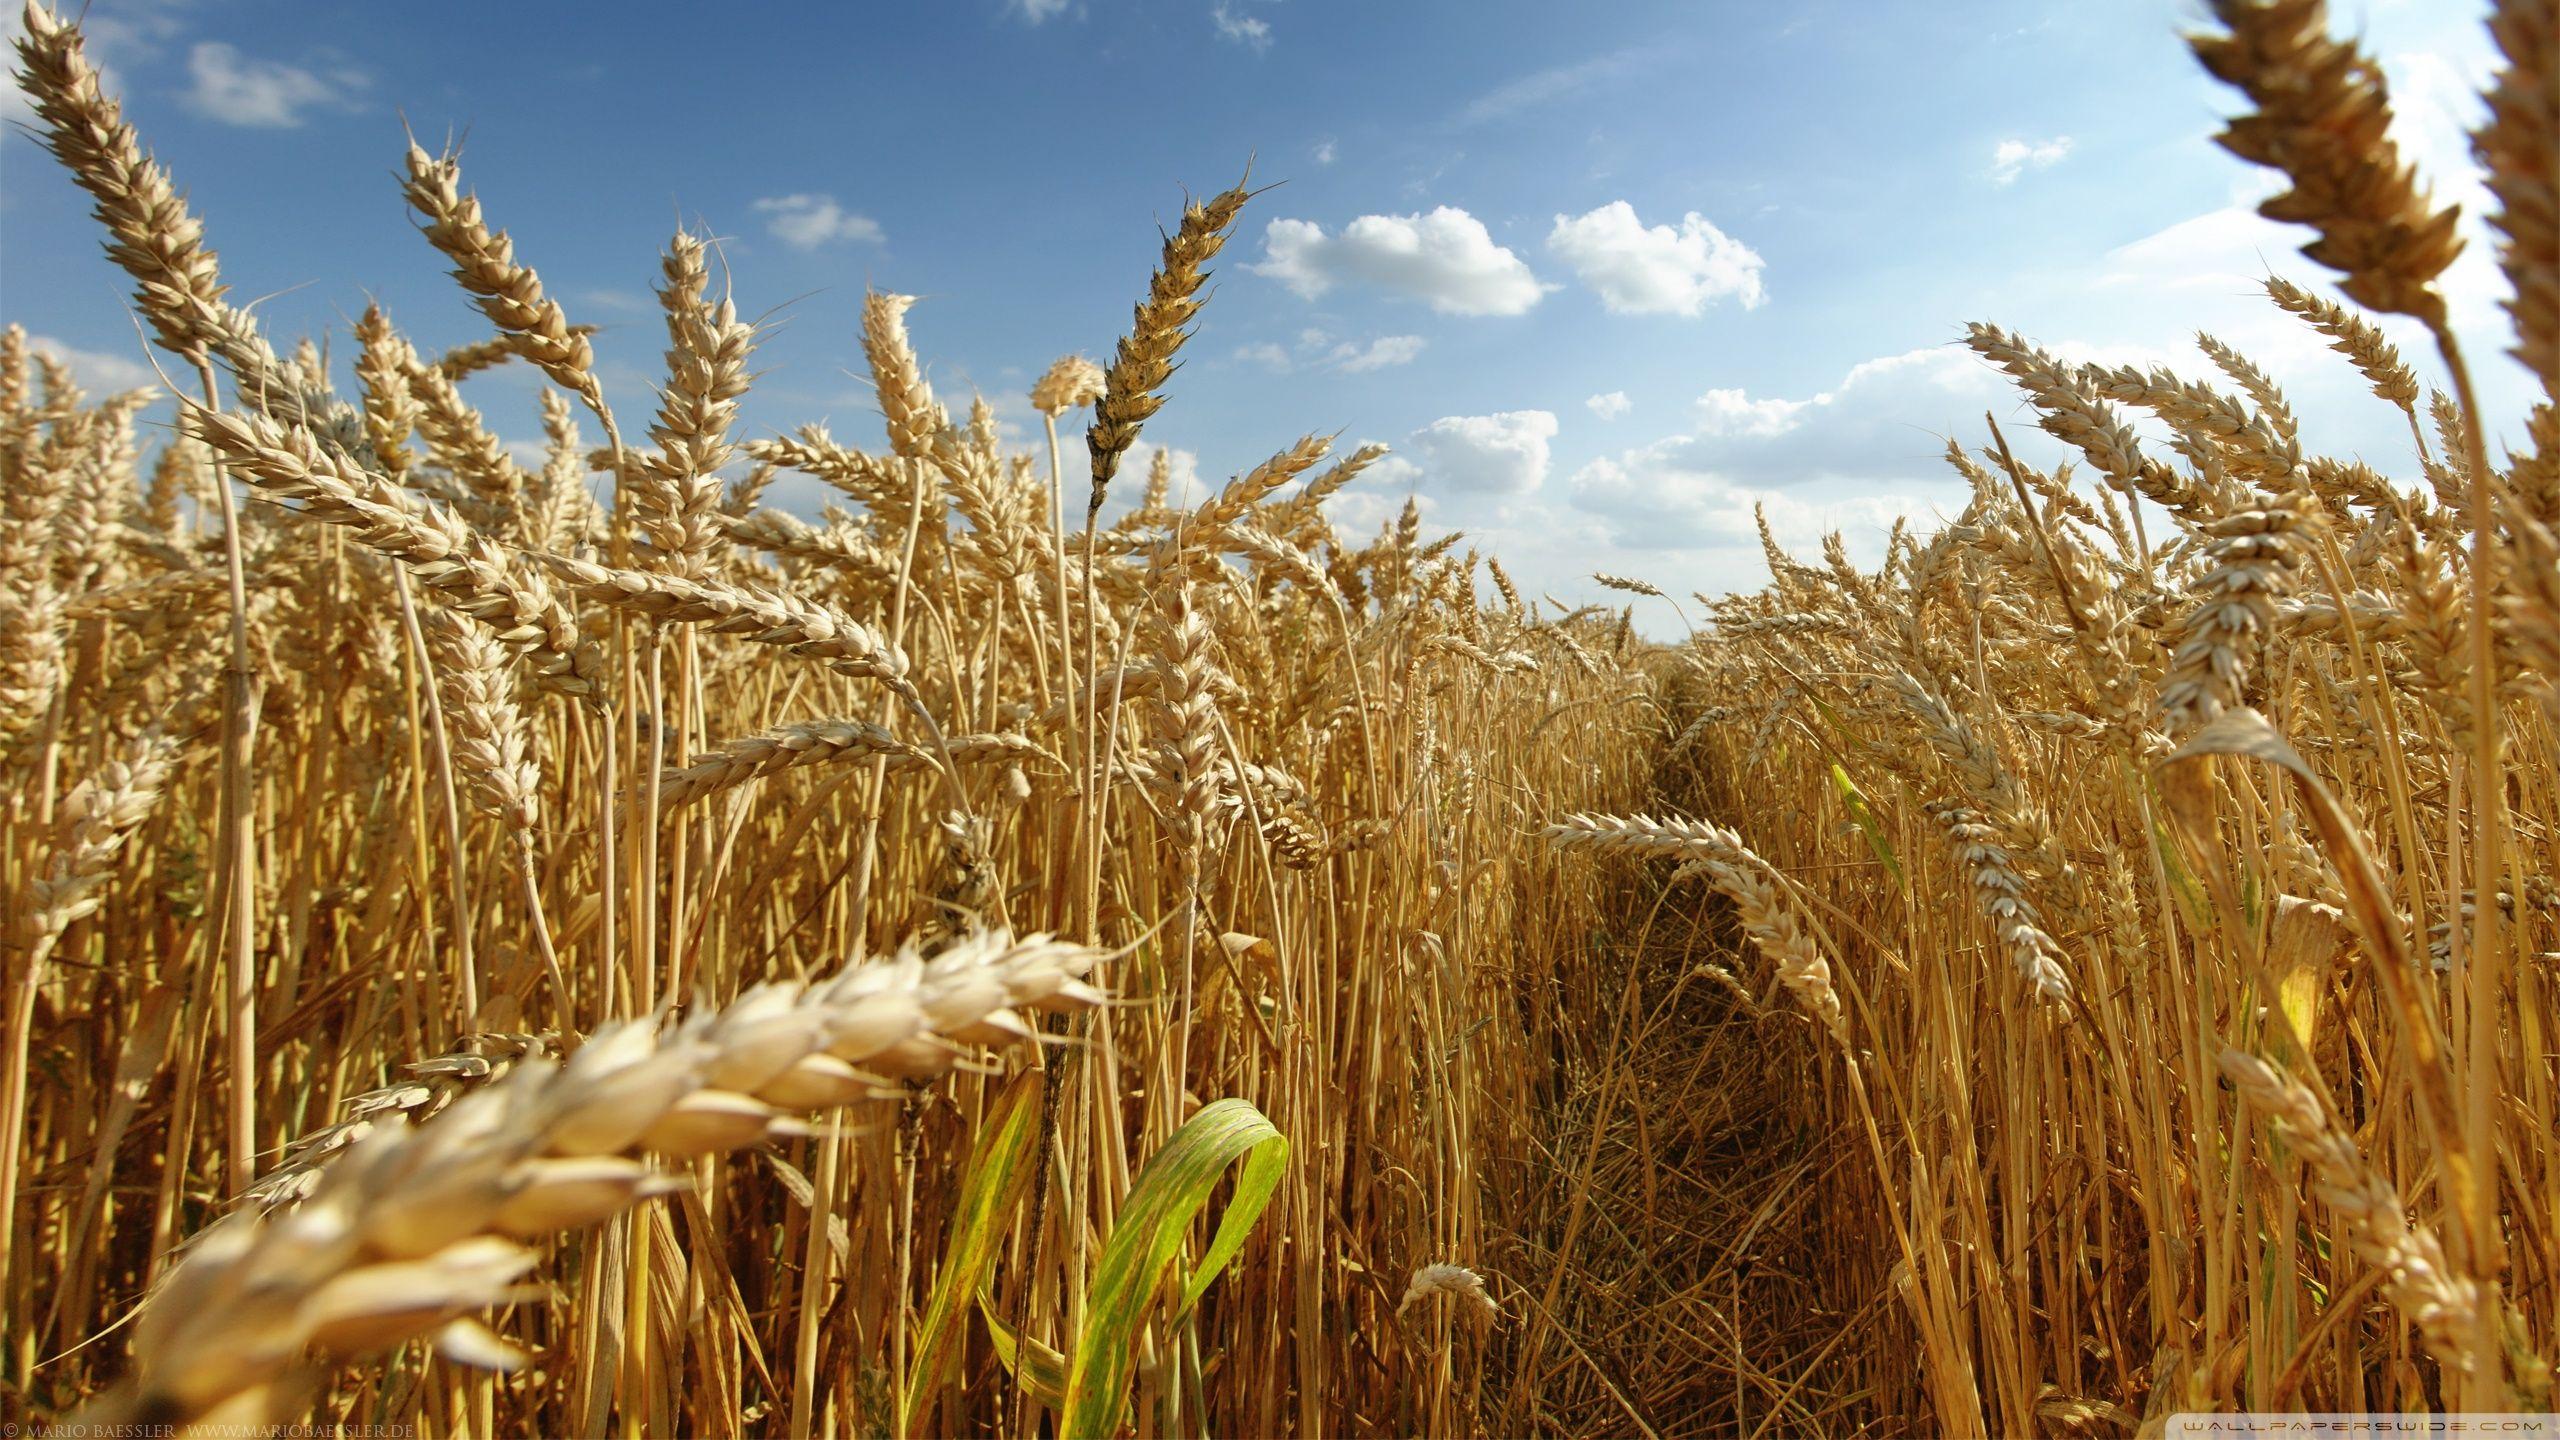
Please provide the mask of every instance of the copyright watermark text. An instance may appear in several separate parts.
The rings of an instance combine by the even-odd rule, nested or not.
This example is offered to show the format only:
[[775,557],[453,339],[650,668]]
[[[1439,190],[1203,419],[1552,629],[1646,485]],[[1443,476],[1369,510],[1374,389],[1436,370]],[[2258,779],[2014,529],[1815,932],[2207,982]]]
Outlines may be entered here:
[[77,1420],[50,1420],[23,1426],[12,1420],[0,1423],[0,1440],[165,1440],[183,1430],[189,1435],[217,1435],[225,1440],[417,1440],[416,1425],[346,1425],[328,1420],[282,1425],[98,1425]]
[[2356,1412],[2294,1413],[2246,1412],[2229,1414],[2178,1413],[2171,1417],[2163,1433],[2166,1440],[2408,1440],[2412,1437],[2518,1437],[2522,1440],[2560,1440],[2560,1416],[2544,1412],[2450,1412],[2441,1414]]

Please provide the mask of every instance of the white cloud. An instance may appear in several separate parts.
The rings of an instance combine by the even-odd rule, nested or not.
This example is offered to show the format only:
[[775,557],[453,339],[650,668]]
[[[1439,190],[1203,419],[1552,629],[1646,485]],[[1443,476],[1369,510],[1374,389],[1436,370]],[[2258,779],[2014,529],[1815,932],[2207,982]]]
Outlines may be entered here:
[[[1101,517],[1107,525],[1137,507],[1142,497],[1159,449],[1170,456],[1171,480],[1168,495],[1169,504],[1194,507],[1207,498],[1211,488],[1202,478],[1198,451],[1181,447],[1164,447],[1141,440],[1123,457],[1111,483]],[[1090,480],[1089,455],[1082,442],[1062,446],[1061,476],[1074,519],[1080,523]],[[1045,485],[1046,468],[1039,472]]]
[[1337,158],[1337,145],[1333,139],[1328,138],[1319,142],[1312,148],[1311,155],[1314,163],[1320,167],[1333,165]]
[[[1944,436],[1976,430],[1985,410],[2014,410],[2015,394],[2003,376],[1960,344],[1917,349],[1852,366],[1836,387],[1802,398],[1751,395],[1740,389],[1709,389],[1692,405],[1697,431],[1685,441],[1696,455],[1718,466],[1739,468],[1756,485],[1787,486],[1831,480],[1886,481],[1922,474],[1937,477]],[[2122,363],[2135,358],[2076,346],[2055,346],[2068,359]]]
[[862,215],[845,211],[831,195],[800,193],[753,201],[752,210],[772,216],[767,225],[771,233],[793,248],[810,251],[838,242],[882,243],[885,235],[878,223]]
[[77,384],[90,392],[93,400],[108,394],[159,386],[159,377],[149,365],[132,356],[74,348],[48,335],[34,334],[27,337],[30,350],[52,357],[69,367]]
[[1211,17],[1218,36],[1227,42],[1241,44],[1257,51],[1267,50],[1272,40],[1272,28],[1268,22],[1258,18],[1238,14],[1226,2],[1212,5]]
[[1346,373],[1354,373],[1407,364],[1414,360],[1425,347],[1426,342],[1422,337],[1410,335],[1390,335],[1376,338],[1364,346],[1349,342],[1336,346],[1326,358],[1330,367]]
[[[1692,407],[1697,429],[1588,463],[1575,472],[1568,487],[1572,505],[1604,521],[1615,543],[1630,548],[1709,551],[1737,546],[1757,550],[1753,506],[1766,506],[1774,530],[1790,548],[1811,549],[1829,529],[1846,530],[1854,553],[1871,561],[1891,520],[1962,504],[1963,485],[1943,463],[1944,435],[1974,433],[1984,410],[2015,408],[2002,376],[1960,346],[1918,349],[1855,365],[1834,388],[1802,398],[1755,396],[1736,388],[1709,389]],[[2030,464],[2044,462],[2052,443],[2030,426],[2003,427]]]
[[[2307,234],[2257,216],[2253,197],[2181,221],[2106,252],[2097,281],[2100,285],[2201,290],[2227,294],[2254,283],[2273,264],[2280,274],[2298,235]],[[2252,196],[2271,193],[2271,186],[2257,186]]]
[[1692,405],[1703,433],[1717,436],[1740,435],[1761,437],[1779,435],[1797,426],[1804,411],[1814,405],[1830,403],[1830,395],[1820,395],[1810,402],[1773,397],[1753,400],[1741,389],[1721,388],[1708,390]]
[[226,43],[207,41],[193,46],[187,62],[192,84],[184,99],[190,107],[212,119],[232,125],[284,129],[302,124],[304,110],[312,108],[350,108],[355,93],[366,86],[364,75],[342,68],[325,75],[293,65],[248,57]]
[[1067,11],[1070,0],[1007,0],[1006,12],[1019,16],[1025,22],[1036,26]]
[[1294,351],[1275,341],[1259,341],[1238,346],[1232,357],[1281,374],[1301,369],[1345,373],[1358,373],[1411,363],[1427,345],[1423,337],[1411,335],[1386,335],[1366,341],[1336,339],[1322,328],[1310,327],[1300,330]]
[[1780,544],[1799,553],[1817,549],[1824,534],[1841,530],[1854,553],[1871,563],[1880,556],[1882,539],[1895,519],[1927,517],[1940,499],[1919,488],[1898,493],[1848,493],[1819,496],[1756,488],[1725,473],[1697,466],[1680,436],[1655,445],[1586,463],[1569,481],[1572,504],[1605,520],[1616,545],[1635,550],[1711,550],[1757,547],[1756,507],[1764,508]]
[[1201,478],[1198,452],[1180,447],[1162,447],[1140,441],[1132,447],[1115,478],[1115,490],[1126,482],[1128,506],[1133,507],[1142,496],[1147,478],[1152,474],[1156,455],[1160,450],[1169,457],[1168,504],[1180,507],[1194,507],[1209,498],[1209,488]]
[[2005,186],[2014,183],[2026,169],[2046,169],[2061,161],[2072,151],[2074,141],[2068,135],[2041,141],[2003,139],[1995,148],[1990,176],[1994,184]]
[[1604,421],[1613,421],[1623,417],[1632,410],[1632,401],[1623,390],[1590,396],[1585,402],[1586,406],[1595,416]]
[[[9,83],[0,83],[0,125],[15,125],[32,123],[33,105],[13,78]],[[12,8],[0,11],[0,54],[14,57],[17,53],[17,43],[23,34],[23,9]]]
[[[1408,459],[1392,451],[1363,470],[1355,483],[1360,487],[1379,490],[1407,490],[1421,479],[1421,468]],[[1363,439],[1358,446],[1379,443]]]
[[530,473],[539,474],[549,459],[549,444],[547,438],[522,437],[502,440],[503,448],[516,465]]
[[[1434,497],[1416,492],[1387,488],[1353,488],[1335,493],[1325,504],[1324,515],[1348,544],[1359,545],[1399,519],[1409,499],[1426,519],[1438,509]],[[1376,486],[1380,482],[1379,469],[1402,465],[1402,470],[1385,477],[1391,486],[1405,486],[1413,478],[1414,468],[1392,456],[1373,465],[1361,478],[1361,487]]]
[[1265,261],[1246,268],[1280,281],[1303,298],[1313,299],[1350,280],[1424,300],[1441,313],[1467,315],[1518,315],[1532,308],[1546,289],[1516,253],[1495,243],[1483,224],[1465,210],[1443,206],[1421,215],[1361,215],[1331,237],[1316,222],[1287,218],[1271,220],[1265,232]]
[[1756,308],[1767,299],[1760,275],[1765,261],[1747,245],[1727,235],[1696,211],[1685,214],[1677,230],[1668,225],[1644,226],[1629,203],[1617,200],[1573,219],[1558,214],[1546,244],[1549,251],[1565,261],[1614,314],[1668,313],[1694,317],[1718,300],[1735,299],[1745,308]]
[[1540,409],[1475,416],[1446,416],[1414,432],[1402,448],[1414,469],[1397,473],[1417,476],[1438,493],[1485,496],[1520,496],[1536,490],[1546,479],[1551,465],[1550,443],[1559,430],[1556,416]]
[[[123,95],[129,91],[122,74],[126,66],[157,58],[184,33],[185,19],[179,12],[189,0],[126,0],[111,7],[76,6],[88,58],[99,69],[102,87],[109,95]],[[0,124],[32,122],[34,107],[14,80],[0,81]],[[16,44],[23,34],[23,6],[0,6],[0,55],[11,69],[16,65]]]

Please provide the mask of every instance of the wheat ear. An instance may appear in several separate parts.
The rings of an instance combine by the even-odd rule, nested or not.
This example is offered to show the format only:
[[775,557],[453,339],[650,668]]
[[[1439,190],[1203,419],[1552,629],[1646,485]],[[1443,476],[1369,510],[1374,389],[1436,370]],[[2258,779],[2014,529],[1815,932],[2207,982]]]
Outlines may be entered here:
[[510,236],[488,227],[476,196],[460,191],[459,161],[451,152],[434,157],[413,142],[407,149],[404,194],[423,219],[425,237],[454,264],[453,276],[515,351],[601,413],[603,398],[593,370],[593,349],[585,334],[568,323],[560,305],[546,295],[535,271],[516,261]]
[[1018,1010],[1086,1008],[1103,997],[1082,980],[1105,955],[1087,946],[996,931],[970,934],[928,959],[912,943],[889,960],[853,965],[824,982],[769,984],[670,1028],[627,1021],[598,1032],[563,1064],[531,1057],[421,1124],[378,1128],[328,1163],[303,1204],[265,1216],[246,1208],[202,1236],[147,1304],[134,1333],[134,1373],[83,1420],[99,1424],[268,1420],[307,1357],[339,1361],[435,1334],[451,1355],[491,1359],[495,1340],[463,1316],[514,1299],[539,1257],[522,1242],[593,1225],[690,1180],[652,1169],[639,1154],[699,1157],[734,1151],[796,1128],[788,1114],[841,1107],[874,1095],[877,1076],[923,1080],[946,1072],[971,1048],[1032,1038]]
[[124,754],[75,788],[65,800],[63,841],[43,873],[26,885],[14,923],[0,920],[0,955],[6,956],[10,977],[5,1044],[0,1075],[0,1271],[8,1266],[20,1172],[19,1153],[26,1131],[30,1052],[37,1000],[50,956],[71,924],[100,907],[102,889],[123,846],[157,804],[178,746],[171,738],[151,730],[131,743]]
[[[694,758],[689,765],[664,771],[659,782],[659,803],[665,807],[680,806],[751,781],[793,769],[869,759],[883,759],[888,774],[933,765],[941,753],[906,743],[875,724],[849,719],[823,719],[782,726],[729,742]],[[1064,763],[1026,736],[1008,734],[956,735],[946,741],[950,761],[961,766],[1041,759],[1060,766]]]
[[648,482],[634,487],[635,524],[676,574],[701,574],[719,535],[715,518],[721,490],[719,474],[736,452],[731,436],[739,400],[748,390],[747,361],[754,347],[755,329],[739,319],[730,298],[710,299],[707,248],[702,240],[680,229],[663,260],[664,285],[659,292],[669,337],[666,359],[669,377],[650,431],[660,450],[637,467]]
[[909,459],[933,459],[942,451],[951,428],[948,414],[936,400],[910,341],[904,317],[918,297],[873,291],[865,296],[862,326],[863,342],[894,455]]
[[422,584],[443,594],[451,606],[491,627],[505,644],[531,661],[544,687],[593,700],[601,694],[603,656],[532,568],[521,565],[447,511],[418,508],[378,477],[320,444],[308,430],[249,413],[220,413],[189,405],[183,412],[182,427],[251,483],[275,496],[301,502],[301,513],[316,521],[350,528],[361,543],[409,566]]
[[2451,1270],[2436,1234],[2409,1221],[2401,1196],[2387,1181],[2366,1166],[2353,1141],[2331,1121],[2318,1095],[2307,1085],[2257,1057],[2226,1048],[2219,1058],[2220,1067],[2246,1100],[2268,1120],[2311,1167],[2318,1183],[2316,1193],[2345,1222],[2355,1249],[2385,1274],[2384,1287],[2394,1304],[2417,1325],[2431,1352],[2451,1371],[2471,1369],[2466,1333],[2482,1300],[2477,1284]]
[[2420,391],[2419,379],[2380,330],[2360,315],[2283,279],[2271,277],[2262,283],[2267,294],[2278,307],[2304,320],[2331,342],[2331,348],[2343,355],[2369,381],[2376,396],[2414,415]]
[[2517,327],[2516,357],[2540,378],[2546,397],[2560,403],[2560,15],[2547,0],[2501,0],[2488,25],[2507,63],[2485,94],[2491,118],[2475,135],[2475,149],[2500,208],[2489,219],[2505,235],[2499,247],[2502,264],[2515,292],[2506,305]]
[[1053,418],[1069,409],[1094,403],[1105,391],[1105,376],[1100,366],[1080,355],[1067,355],[1055,361],[1030,390],[1029,399],[1034,409],[1044,415]]
[[1775,871],[1733,832],[1710,823],[1677,817],[1618,816],[1574,814],[1540,832],[1558,850],[1653,854],[1690,860],[1736,906],[1746,932],[1772,963],[1786,990],[1844,1051],[1848,1048],[1846,1021],[1827,961],[1774,880]]
[[143,150],[134,129],[122,119],[119,103],[104,93],[97,68],[88,61],[80,28],[30,0],[17,46],[24,69],[21,77],[42,127],[41,139],[95,200],[95,215],[111,232],[110,257],[137,280],[135,301],[164,348],[199,363],[207,354],[215,314],[225,310],[216,254],[202,243],[203,227],[177,192],[168,172]]
[[2302,249],[2307,256],[2342,273],[2345,294],[2371,309],[2410,315],[2439,330],[2445,322],[2445,301],[2433,283],[2460,251],[2454,206],[2435,211],[2390,137],[2392,114],[2382,72],[2356,45],[2330,39],[2325,0],[2216,0],[2212,9],[2228,33],[2195,37],[2192,47],[2208,73],[2244,91],[2256,110],[2231,120],[2219,140],[2235,155],[2285,172],[2293,185],[2258,208],[2269,219],[2311,225],[2320,237]]
[[546,553],[537,557],[586,598],[669,623],[696,623],[713,633],[731,633],[815,658],[844,673],[882,680],[908,694],[906,654],[873,629],[827,606],[778,591],[613,567]]
[[1207,277],[1200,267],[1217,255],[1249,194],[1239,185],[1201,202],[1189,203],[1175,232],[1164,239],[1161,264],[1152,277],[1149,296],[1136,307],[1131,332],[1119,342],[1087,435],[1092,487],[1088,510],[1097,513],[1124,454],[1137,440],[1141,428],[1165,403],[1160,390],[1174,369],[1174,356],[1189,337],[1188,325],[1201,307],[1200,291]]
[[2183,621],[2179,639],[2159,692],[2159,707],[2173,735],[2183,736],[2243,702],[2248,662],[2276,625],[2276,602],[2289,592],[2299,556],[2297,533],[2308,521],[2297,501],[2282,496],[2267,508],[2237,512],[2207,526],[2209,568],[2192,586],[2196,602]]

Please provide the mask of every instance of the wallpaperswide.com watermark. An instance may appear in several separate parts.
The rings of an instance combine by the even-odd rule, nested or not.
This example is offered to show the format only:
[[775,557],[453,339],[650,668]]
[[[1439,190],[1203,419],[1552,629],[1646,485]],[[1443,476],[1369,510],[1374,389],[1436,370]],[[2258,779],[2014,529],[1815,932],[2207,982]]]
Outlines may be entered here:
[[172,1440],[179,1435],[202,1435],[228,1440],[417,1440],[417,1425],[360,1425],[356,1422],[314,1420],[296,1425],[163,1425],[159,1422],[133,1422],[133,1426],[78,1420],[39,1420],[28,1426],[12,1420],[0,1426],[0,1440]]
[[2484,1437],[2523,1437],[2527,1440],[2560,1440],[2560,1416],[2547,1412],[2489,1412],[2417,1413],[2355,1412],[2301,1413],[2257,1412],[2213,1414],[2182,1412],[2171,1416],[2163,1433],[2166,1440],[2405,1440],[2409,1437],[2471,1436]]

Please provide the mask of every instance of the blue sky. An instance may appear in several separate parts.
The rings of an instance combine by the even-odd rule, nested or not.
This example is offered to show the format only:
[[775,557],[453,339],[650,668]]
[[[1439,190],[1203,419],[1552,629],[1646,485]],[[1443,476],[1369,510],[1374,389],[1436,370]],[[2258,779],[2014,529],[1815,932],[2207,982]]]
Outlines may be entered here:
[[[1210,484],[1314,429],[1395,447],[1341,517],[1366,529],[1417,493],[1435,526],[1468,529],[1533,586],[1578,601],[1594,568],[1644,574],[1676,592],[1748,588],[1764,578],[1749,512],[1760,501],[1794,547],[1837,527],[1870,560],[1890,516],[1941,514],[1961,501],[1936,452],[2019,408],[1954,342],[1968,319],[1992,319],[2072,355],[2212,374],[2191,343],[2200,327],[2254,355],[2292,389],[2311,445],[2409,476],[2406,433],[2315,340],[2250,293],[2255,274],[2324,282],[2291,230],[2248,213],[2270,184],[2208,140],[2233,98],[2199,73],[2178,37],[2200,14],[2174,3],[1383,3],[1342,0],[950,0],[920,5],[326,6],[222,0],[93,0],[89,26],[135,123],[191,193],[233,284],[279,336],[338,330],[373,296],[430,348],[482,333],[405,214],[394,178],[404,134],[465,136],[464,177],[577,319],[592,322],[618,407],[645,413],[663,339],[648,296],[661,246],[679,219],[722,235],[742,312],[772,318],[746,423],[757,434],[823,418],[855,443],[879,443],[856,327],[865,285],[922,295],[909,323],[947,401],[982,389],[1025,444],[1037,431],[1022,390],[1059,353],[1108,356],[1185,189],[1285,181],[1246,209],[1170,404],[1146,434]],[[100,386],[142,377],[142,347],[78,194],[24,134],[0,138],[0,311],[71,355]],[[2482,209],[2460,136],[2491,60],[2473,0],[2380,0],[2340,12],[2386,62],[2412,150],[2446,197]],[[2448,285],[2481,360],[2492,421],[2515,433],[2527,392],[2500,348],[2498,273],[2478,238]],[[532,373],[519,366],[471,384],[506,435],[535,437]]]

